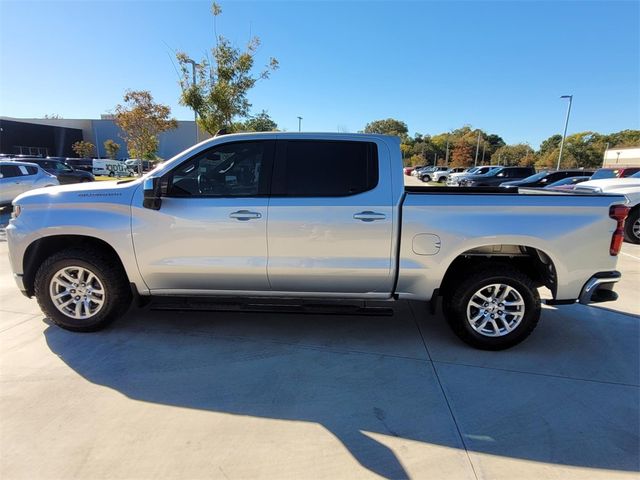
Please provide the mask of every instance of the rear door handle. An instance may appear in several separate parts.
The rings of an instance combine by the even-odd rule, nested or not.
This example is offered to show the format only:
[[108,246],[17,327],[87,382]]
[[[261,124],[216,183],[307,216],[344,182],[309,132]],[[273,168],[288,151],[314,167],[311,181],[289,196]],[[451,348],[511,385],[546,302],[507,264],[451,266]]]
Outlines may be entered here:
[[262,217],[262,214],[258,212],[254,212],[247,210],[240,210],[230,214],[229,217],[236,219],[240,221],[247,221],[253,219],[258,219]]
[[371,211],[363,211],[353,215],[353,218],[359,220],[366,222],[372,222],[378,220],[382,220],[386,219],[386,215],[382,213],[379,213]]

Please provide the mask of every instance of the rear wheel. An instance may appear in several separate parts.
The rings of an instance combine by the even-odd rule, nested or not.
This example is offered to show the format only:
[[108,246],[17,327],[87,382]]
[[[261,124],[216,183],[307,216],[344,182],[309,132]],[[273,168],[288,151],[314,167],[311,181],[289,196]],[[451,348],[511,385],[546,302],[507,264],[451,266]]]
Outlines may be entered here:
[[425,175],[420,179],[424,182],[430,182],[431,180],[431,179],[430,175]]
[[456,335],[466,343],[476,348],[488,350],[500,350],[512,347],[526,339],[535,328],[539,320],[541,308],[539,295],[536,286],[530,278],[509,266],[487,264],[477,269],[448,293],[445,297],[443,311],[450,326]]
[[624,231],[625,239],[628,243],[640,244],[640,207],[637,207],[631,210],[625,222],[625,227]]
[[56,253],[43,262],[36,274],[35,283],[35,295],[42,310],[54,323],[66,329],[76,331],[93,331],[101,329],[125,313],[131,302],[131,295],[126,276],[120,265],[111,258],[104,257],[97,251],[73,248]]
[[441,177],[440,177],[438,181],[440,182],[438,183],[445,183],[447,181],[447,177],[445,176]]

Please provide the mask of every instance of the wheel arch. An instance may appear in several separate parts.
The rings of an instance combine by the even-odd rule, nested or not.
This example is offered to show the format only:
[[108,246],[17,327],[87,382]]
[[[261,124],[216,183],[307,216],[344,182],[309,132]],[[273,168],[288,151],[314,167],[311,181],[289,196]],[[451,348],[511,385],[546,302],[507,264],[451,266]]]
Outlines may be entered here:
[[494,264],[508,265],[518,270],[529,277],[539,286],[546,286],[555,298],[557,291],[557,274],[556,267],[551,257],[544,251],[535,247],[524,245],[498,244],[490,244],[469,249],[461,253],[451,262],[444,275],[438,293],[443,296],[450,292],[455,285],[468,275],[470,271]]
[[35,275],[39,267],[45,259],[58,252],[70,248],[96,249],[110,258],[118,264],[125,276],[127,275],[126,270],[122,261],[116,250],[107,242],[99,238],[86,235],[75,235],[53,235],[40,238],[32,242],[27,248],[23,257],[23,282],[28,296],[32,296],[34,292]]

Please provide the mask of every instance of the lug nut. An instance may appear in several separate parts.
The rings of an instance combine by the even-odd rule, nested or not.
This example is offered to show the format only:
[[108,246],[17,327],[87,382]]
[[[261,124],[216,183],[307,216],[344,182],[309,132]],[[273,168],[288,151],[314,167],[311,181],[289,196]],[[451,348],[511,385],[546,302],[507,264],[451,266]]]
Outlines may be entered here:
[[76,302],[78,300],[80,300],[80,296],[76,296],[75,298]]
[[70,291],[72,294],[76,293],[76,290],[75,289],[71,289]]

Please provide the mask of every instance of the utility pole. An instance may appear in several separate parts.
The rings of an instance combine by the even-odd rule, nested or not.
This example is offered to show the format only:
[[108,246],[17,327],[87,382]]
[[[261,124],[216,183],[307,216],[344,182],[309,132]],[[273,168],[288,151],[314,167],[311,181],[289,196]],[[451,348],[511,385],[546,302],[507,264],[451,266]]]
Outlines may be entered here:
[[605,151],[603,156],[603,160],[602,167],[604,168],[608,151],[609,147],[609,142],[606,143]]
[[561,169],[560,168],[562,156],[564,144],[566,136],[567,130],[570,114],[572,102],[573,95],[564,95],[559,98],[563,99],[568,98],[569,100],[564,129],[563,137],[562,138],[557,166],[557,170]]
[[480,141],[481,133],[482,132],[478,131],[477,145],[476,148],[474,164],[474,167],[477,166],[477,163],[479,151]]
[[303,118],[304,117],[299,116],[297,117],[298,119],[298,127],[299,127],[298,131],[301,132],[301,122]]
[[484,166],[485,158],[485,149],[486,145],[483,141],[482,161],[481,162]]
[[447,139],[446,149],[445,166],[448,166],[449,160],[449,139]]
[[[188,58],[184,61],[192,65],[192,83],[195,88],[196,82],[196,66],[200,66],[200,65],[190,58]],[[199,143],[199,135],[197,121],[197,112],[198,111],[194,110],[194,122],[196,139],[196,143]]]
[[437,161],[437,153],[434,153],[434,161],[433,165],[435,168]]

